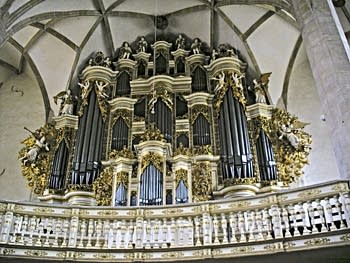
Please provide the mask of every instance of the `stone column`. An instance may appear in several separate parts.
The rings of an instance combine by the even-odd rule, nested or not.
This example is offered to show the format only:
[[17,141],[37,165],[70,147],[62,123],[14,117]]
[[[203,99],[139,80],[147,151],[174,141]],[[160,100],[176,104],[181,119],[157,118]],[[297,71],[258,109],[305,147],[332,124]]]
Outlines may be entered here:
[[[349,60],[339,34],[329,6],[327,0],[292,0],[295,16],[300,26],[302,36],[313,74],[316,84],[321,103],[322,109],[326,117],[326,121],[329,127],[333,148],[336,158],[339,171],[343,179],[350,179],[350,67]],[[332,180],[332,171],[329,171],[330,175],[330,180]],[[324,160],[327,161],[327,155]]]

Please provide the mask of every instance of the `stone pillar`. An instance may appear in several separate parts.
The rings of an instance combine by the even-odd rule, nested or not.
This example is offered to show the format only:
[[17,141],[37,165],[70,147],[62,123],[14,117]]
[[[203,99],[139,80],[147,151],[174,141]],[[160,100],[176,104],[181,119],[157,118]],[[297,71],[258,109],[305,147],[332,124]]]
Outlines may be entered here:
[[[339,171],[343,179],[350,179],[350,76],[350,67],[349,60],[339,34],[329,6],[327,0],[292,0],[295,16],[300,26],[302,36],[313,74],[316,84],[323,112],[324,112],[329,129],[335,155]],[[332,181],[332,171],[329,171],[330,177]],[[324,160],[327,161],[326,155]]]

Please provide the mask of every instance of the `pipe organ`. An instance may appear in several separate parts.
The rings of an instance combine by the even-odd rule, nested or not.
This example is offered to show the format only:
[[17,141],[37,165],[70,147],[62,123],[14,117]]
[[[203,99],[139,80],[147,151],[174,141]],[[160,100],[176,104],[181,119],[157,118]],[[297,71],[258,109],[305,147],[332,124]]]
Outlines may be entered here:
[[[126,41],[119,50],[119,57],[110,58],[99,52],[92,56],[80,75],[77,100],[74,104],[75,114],[62,110],[55,120],[36,131],[24,141],[25,146],[20,153],[23,174],[41,201],[89,205],[138,206],[165,205],[204,201],[235,196],[255,195],[261,192],[275,191],[287,186],[302,174],[302,168],[306,164],[311,142],[310,136],[302,130],[303,124],[294,116],[282,110],[276,109],[268,103],[268,76],[264,75],[250,84],[252,76],[247,76],[245,70],[247,66],[239,57],[236,50],[227,45],[221,45],[211,57],[203,50],[186,50],[183,46],[175,48],[171,42],[157,41],[151,45],[139,46],[137,54]],[[64,92],[62,99],[63,105],[73,101],[70,92]],[[42,143],[49,143],[49,151],[43,151]],[[31,158],[30,153],[36,151],[37,156]]]

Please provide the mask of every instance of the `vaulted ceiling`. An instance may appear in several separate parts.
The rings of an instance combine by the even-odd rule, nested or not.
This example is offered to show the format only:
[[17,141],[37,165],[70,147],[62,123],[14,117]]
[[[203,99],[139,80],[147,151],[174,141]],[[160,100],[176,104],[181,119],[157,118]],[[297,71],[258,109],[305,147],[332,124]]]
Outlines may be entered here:
[[[240,50],[242,57],[248,64],[248,71],[252,78],[266,72],[273,72],[270,83],[270,93],[274,103],[288,90],[288,83],[294,61],[302,44],[300,32],[292,15],[292,8],[287,0],[177,0],[44,0],[0,0],[2,20],[0,24],[5,32],[5,41],[0,49],[0,65],[21,75],[26,65],[30,67],[41,89],[47,113],[52,109],[56,111],[57,107],[52,101],[52,97],[60,91],[76,84],[78,73],[90,55],[96,51],[101,50],[107,55],[114,55],[116,49],[120,47],[123,41],[133,42],[142,35],[155,34],[154,18],[161,15],[167,17],[168,25],[164,30],[157,29],[156,35],[182,33],[191,38],[198,37],[210,47],[215,47],[221,43],[228,43]],[[350,4],[348,0],[345,8],[338,8],[345,32],[350,30],[349,17]]]

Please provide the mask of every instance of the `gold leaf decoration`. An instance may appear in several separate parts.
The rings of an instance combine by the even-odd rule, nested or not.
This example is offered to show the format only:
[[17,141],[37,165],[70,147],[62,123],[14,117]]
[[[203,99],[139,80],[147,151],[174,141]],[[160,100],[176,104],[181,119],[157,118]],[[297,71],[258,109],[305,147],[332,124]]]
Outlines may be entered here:
[[328,238],[314,238],[316,239],[312,239],[304,242],[305,245],[310,246],[320,246],[330,243],[330,239]]
[[149,153],[142,157],[141,168],[141,174],[147,168],[149,164],[153,164],[158,170],[162,172],[163,170],[163,156],[162,156],[158,154],[153,152],[149,152]]
[[128,148],[124,147],[123,149],[118,151],[116,150],[112,150],[109,155],[110,160],[111,159],[115,159],[119,157],[127,158],[132,159],[134,158],[134,155],[132,151]]
[[208,162],[199,162],[194,164],[192,171],[192,192],[194,201],[206,201],[210,199],[211,199],[212,193],[212,183],[210,166]]
[[107,206],[111,205],[112,189],[113,169],[113,167],[108,167],[103,170],[100,174],[98,178],[94,181],[93,186],[93,192],[94,190],[96,200],[98,205],[103,206]]
[[188,174],[187,170],[181,168],[181,169],[176,170],[175,173],[175,187],[177,188],[179,183],[180,183],[181,179],[182,180],[187,188],[188,188]]
[[130,128],[131,127],[132,111],[125,109],[117,109],[113,114],[112,120],[113,118],[112,125],[112,126],[116,123],[119,118],[121,118],[125,121],[126,125]]
[[191,109],[191,116],[190,121],[192,125],[201,113],[204,117],[205,117],[208,122],[210,122],[210,108],[206,105],[194,105]]
[[164,137],[160,130],[159,129],[155,127],[151,127],[151,128],[145,130],[145,131],[141,137],[141,142],[150,141],[164,141]]

